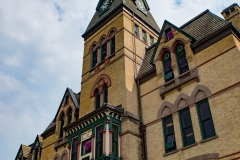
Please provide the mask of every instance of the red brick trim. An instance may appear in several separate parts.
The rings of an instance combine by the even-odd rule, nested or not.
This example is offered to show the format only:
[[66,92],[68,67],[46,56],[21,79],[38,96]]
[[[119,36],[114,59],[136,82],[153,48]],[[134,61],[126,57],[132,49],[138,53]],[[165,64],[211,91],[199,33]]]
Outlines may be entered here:
[[130,134],[136,137],[141,138],[141,135],[140,135],[129,130],[126,131],[121,134],[120,135],[120,136],[124,136],[128,134]]
[[[240,151],[227,155],[226,155],[218,158],[221,159],[235,155],[240,153]],[[236,159],[237,160],[237,158],[240,158],[240,157],[238,157],[234,159],[231,160],[235,160]]]

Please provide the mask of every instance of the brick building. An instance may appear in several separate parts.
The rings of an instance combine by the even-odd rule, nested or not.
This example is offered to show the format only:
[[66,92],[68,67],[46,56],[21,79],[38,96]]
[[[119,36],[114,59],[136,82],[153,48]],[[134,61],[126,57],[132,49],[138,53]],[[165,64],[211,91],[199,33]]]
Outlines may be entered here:
[[21,145],[17,154],[16,160],[98,160],[158,160],[162,159],[171,160],[210,160],[219,159],[223,160],[240,159],[240,120],[239,116],[240,110],[240,19],[240,8],[236,3],[222,11],[223,19],[208,10],[203,12],[179,28],[166,20],[160,29],[151,14],[146,0],[100,0],[97,6],[96,11],[83,36],[85,42],[84,47],[83,65],[81,87],[81,92],[75,93],[69,88],[67,88],[53,120],[42,134],[37,136],[33,144],[29,146]]

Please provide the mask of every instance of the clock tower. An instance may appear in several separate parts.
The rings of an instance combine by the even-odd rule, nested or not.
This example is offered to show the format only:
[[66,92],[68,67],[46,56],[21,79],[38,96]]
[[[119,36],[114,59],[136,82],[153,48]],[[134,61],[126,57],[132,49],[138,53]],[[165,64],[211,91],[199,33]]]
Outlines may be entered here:
[[[96,148],[92,156],[97,159],[103,157],[102,154],[113,159],[137,160],[144,159],[144,154],[142,145],[143,137],[141,130],[142,118],[139,107],[137,84],[135,81],[135,75],[141,63],[146,47],[150,47],[157,40],[160,30],[157,24],[153,18],[146,0],[99,0],[94,14],[85,32],[82,36],[85,42],[84,51],[80,103],[79,118],[87,117],[93,114],[99,114],[100,110],[104,110],[104,107],[108,107],[121,110],[121,114],[114,113],[112,117],[107,114],[109,110],[104,112],[104,116],[108,115],[107,122],[99,120],[93,128],[96,137],[97,126],[103,124],[103,129],[106,133],[104,138],[105,142],[102,149]],[[70,141],[73,134],[69,133]],[[66,130],[71,131],[73,126]],[[114,125],[118,128],[114,130]],[[96,139],[95,146],[98,143]]]

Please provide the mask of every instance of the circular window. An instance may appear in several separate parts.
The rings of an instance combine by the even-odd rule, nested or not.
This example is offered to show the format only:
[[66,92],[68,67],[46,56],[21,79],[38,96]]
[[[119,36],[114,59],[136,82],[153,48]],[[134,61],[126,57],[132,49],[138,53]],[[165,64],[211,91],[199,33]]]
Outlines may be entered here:
[[182,51],[183,50],[183,46],[179,46],[178,48],[178,52]]
[[164,59],[168,59],[170,56],[169,52],[168,54],[167,52],[164,57]]

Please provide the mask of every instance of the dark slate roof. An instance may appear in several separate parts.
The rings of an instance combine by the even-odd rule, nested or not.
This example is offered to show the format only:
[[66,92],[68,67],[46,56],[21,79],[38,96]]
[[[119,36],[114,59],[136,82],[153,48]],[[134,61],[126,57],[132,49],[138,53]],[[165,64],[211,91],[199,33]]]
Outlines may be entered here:
[[230,22],[227,21],[210,12],[211,11],[207,10],[205,11],[199,15],[182,26],[179,28],[181,29],[192,36],[193,37],[198,41],[199,41],[215,32],[216,31],[230,23]]
[[66,89],[68,90],[70,94],[74,104],[76,108],[79,108],[79,104],[77,98],[79,98],[74,95],[77,94],[73,92],[72,89],[68,88]]
[[156,48],[156,43],[154,44],[148,48],[146,49],[145,54],[143,58],[143,60],[136,77],[138,79],[143,77],[143,76],[150,71],[155,70],[155,66],[154,66],[151,64],[150,63],[151,58],[154,52],[155,46]]
[[[133,0],[114,0],[109,9],[104,13],[100,16],[99,15],[98,11],[96,11],[87,28],[84,34],[82,35],[84,35],[94,27],[98,25],[99,22],[107,17],[111,14],[119,7],[123,5],[130,9],[131,10],[139,17],[152,27],[157,31],[160,32],[160,30],[158,26],[153,17],[149,11],[147,12],[147,16],[137,9],[137,8]],[[147,8],[148,8],[148,6],[146,0],[144,0],[145,3]]]
[[55,126],[55,122],[51,122],[45,130],[44,132],[45,132]]

